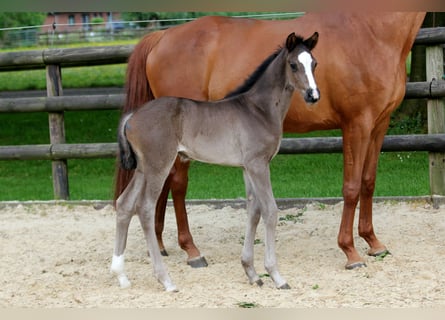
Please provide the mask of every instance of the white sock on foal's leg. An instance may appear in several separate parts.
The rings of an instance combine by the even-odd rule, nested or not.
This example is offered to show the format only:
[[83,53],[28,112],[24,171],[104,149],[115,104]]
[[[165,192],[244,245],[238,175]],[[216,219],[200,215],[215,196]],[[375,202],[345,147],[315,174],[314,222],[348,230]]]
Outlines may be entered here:
[[131,286],[131,284],[124,272],[124,256],[123,254],[119,256],[113,255],[112,260],[112,262],[110,270],[111,272],[117,274],[117,277],[121,288],[127,288]]

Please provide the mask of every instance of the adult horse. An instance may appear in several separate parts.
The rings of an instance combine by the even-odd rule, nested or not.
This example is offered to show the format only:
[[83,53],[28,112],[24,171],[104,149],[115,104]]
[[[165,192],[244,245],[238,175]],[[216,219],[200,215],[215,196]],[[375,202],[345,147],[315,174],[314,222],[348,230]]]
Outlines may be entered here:
[[[406,77],[405,61],[426,13],[404,12],[335,13],[309,13],[295,20],[273,21],[219,17],[206,17],[175,27],[147,35],[139,42],[129,60],[127,72],[127,97],[124,112],[133,110],[154,97],[169,96],[180,96],[200,100],[213,100],[221,98],[240,84],[254,68],[278,46],[282,38],[292,29],[305,36],[316,30],[323,36],[314,52],[320,65],[317,75],[317,81],[323,97],[315,108],[307,108],[299,95],[294,95],[292,103],[284,122],[284,132],[303,132],[341,128],[343,139],[343,192],[344,203],[337,243],[347,257],[346,269],[364,266],[364,260],[354,247],[353,228],[355,210],[360,199],[358,233],[369,245],[368,255],[378,255],[388,250],[375,236],[372,218],[372,204],[378,159],[383,139],[389,125],[391,112],[400,104],[404,96]],[[177,160],[158,201],[156,230],[160,249],[164,249],[161,236],[167,196],[171,189],[178,227],[178,242],[188,255],[188,262],[193,266],[207,265],[194,243],[189,230],[185,205],[188,165]],[[117,175],[116,196],[120,194],[127,183],[131,172],[120,170]]]
[[311,52],[319,39],[316,32],[306,40],[292,33],[287,36],[284,46],[265,60],[248,79],[245,84],[224,99],[216,101],[199,101],[175,97],[162,97],[147,103],[135,111],[124,116],[119,127],[119,147],[121,164],[126,169],[136,169],[131,181],[117,200],[116,241],[111,270],[117,274],[121,286],[126,287],[130,284],[124,272],[124,252],[126,245],[129,224],[134,214],[138,214],[152,259],[155,276],[164,286],[167,291],[175,291],[176,287],[172,282],[162,261],[155,233],[155,214],[157,201],[177,155],[185,162],[194,159],[209,163],[242,167],[246,190],[248,219],[241,261],[251,284],[263,285],[254,267],[254,240],[259,219],[263,218],[266,230],[264,266],[277,288],[284,289],[290,288],[278,271],[275,253],[275,235],[278,209],[274,199],[270,180],[269,163],[278,151],[282,134],[283,121],[289,107],[294,91],[299,92],[309,104],[317,102],[320,96],[313,74],[316,64]]

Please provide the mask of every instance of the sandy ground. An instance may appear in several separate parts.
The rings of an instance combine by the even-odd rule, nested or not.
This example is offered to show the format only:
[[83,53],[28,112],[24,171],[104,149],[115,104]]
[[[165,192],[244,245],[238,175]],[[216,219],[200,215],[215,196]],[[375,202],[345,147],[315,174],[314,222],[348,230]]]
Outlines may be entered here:
[[[185,264],[186,255],[176,246],[176,230],[172,208],[168,207],[165,242],[170,255],[164,260],[180,292],[174,293],[164,292],[160,284],[154,279],[138,219],[132,219],[126,254],[126,270],[133,287],[120,290],[117,280],[109,271],[114,242],[115,214],[111,205],[96,210],[92,205],[51,204],[9,205],[0,207],[0,284],[0,307],[72,307],[79,308],[102,307],[222,307],[237,308],[241,306],[274,307],[445,307],[445,207],[435,209],[425,201],[409,202],[393,202],[375,203],[374,223],[377,233],[393,254],[382,260],[367,256],[367,267],[351,271],[344,270],[345,257],[335,243],[343,204],[327,205],[313,203],[301,208],[285,209],[279,215],[286,220],[279,220],[276,244],[281,274],[286,278],[292,290],[276,290],[270,279],[264,278],[265,285],[261,288],[249,284],[239,261],[246,217],[245,210],[226,207],[219,209],[205,205],[190,205],[189,218],[195,241],[209,262],[209,268],[193,269]],[[259,242],[255,247],[257,270],[263,274],[263,228],[261,224],[257,237]],[[356,238],[356,244],[361,253],[366,254],[367,246],[363,240]]]

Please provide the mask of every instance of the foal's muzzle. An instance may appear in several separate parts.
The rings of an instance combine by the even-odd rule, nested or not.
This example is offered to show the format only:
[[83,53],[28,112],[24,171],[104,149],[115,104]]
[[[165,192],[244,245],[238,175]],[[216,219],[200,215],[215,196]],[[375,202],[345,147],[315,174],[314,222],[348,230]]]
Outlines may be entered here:
[[306,90],[306,92],[304,96],[304,98],[306,102],[312,104],[317,102],[320,98],[320,93],[318,89],[318,88],[316,89],[310,89]]

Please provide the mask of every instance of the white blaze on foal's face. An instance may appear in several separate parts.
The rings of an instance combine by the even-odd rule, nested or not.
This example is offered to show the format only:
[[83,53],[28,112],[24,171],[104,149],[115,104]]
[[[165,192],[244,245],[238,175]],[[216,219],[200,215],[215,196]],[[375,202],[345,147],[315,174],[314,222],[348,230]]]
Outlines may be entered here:
[[308,82],[309,86],[312,90],[312,94],[313,98],[318,99],[319,99],[319,94],[312,70],[312,65],[313,59],[311,55],[307,52],[303,52],[298,55],[298,61],[303,65]]

